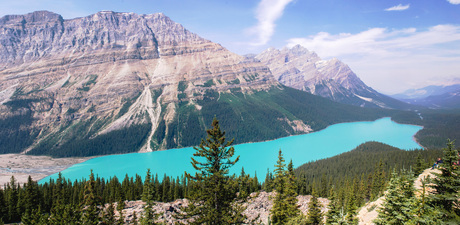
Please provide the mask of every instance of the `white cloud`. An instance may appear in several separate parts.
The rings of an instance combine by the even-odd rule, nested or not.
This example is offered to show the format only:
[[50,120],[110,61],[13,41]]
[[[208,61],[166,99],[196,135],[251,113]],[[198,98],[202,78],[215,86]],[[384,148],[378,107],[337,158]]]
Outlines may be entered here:
[[328,58],[337,57],[349,65],[365,83],[381,91],[388,93],[398,92],[410,88],[423,86],[435,81],[437,82],[460,77],[460,40],[460,25],[438,25],[425,30],[417,30],[413,28],[394,30],[383,28],[371,28],[356,34],[344,33],[335,35],[324,32],[305,38],[295,38],[288,40],[288,48],[298,44],[318,53],[320,57]]
[[[385,9],[385,11],[401,11],[409,9],[410,5],[411,4],[404,5],[400,4],[396,6],[395,6]],[[457,0],[449,0],[452,1],[459,1]]]
[[454,4],[460,4],[460,0],[447,0],[449,3]]
[[284,9],[289,3],[294,0],[261,0],[261,2],[259,3],[255,13],[255,16],[258,22],[256,26],[249,28],[248,31],[251,34],[257,36],[257,40],[250,45],[258,46],[265,45],[270,39],[274,33],[275,29],[275,23],[283,14]]

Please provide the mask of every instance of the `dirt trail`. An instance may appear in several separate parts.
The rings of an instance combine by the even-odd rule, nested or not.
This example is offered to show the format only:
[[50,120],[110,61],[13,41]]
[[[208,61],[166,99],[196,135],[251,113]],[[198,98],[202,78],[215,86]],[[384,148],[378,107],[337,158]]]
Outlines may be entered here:
[[[377,209],[381,206],[384,200],[384,196],[383,196],[372,202],[369,202],[364,206],[359,211],[357,216],[359,220],[359,225],[370,225],[375,223],[371,222],[376,219],[378,215]],[[429,177],[433,178],[432,172],[433,173],[440,173],[440,171],[436,169],[433,170],[432,171],[431,168],[424,170],[417,178],[414,182],[414,186],[416,190],[416,195],[420,195],[420,194],[422,190],[421,180],[427,177]],[[429,192],[428,188],[426,191]]]

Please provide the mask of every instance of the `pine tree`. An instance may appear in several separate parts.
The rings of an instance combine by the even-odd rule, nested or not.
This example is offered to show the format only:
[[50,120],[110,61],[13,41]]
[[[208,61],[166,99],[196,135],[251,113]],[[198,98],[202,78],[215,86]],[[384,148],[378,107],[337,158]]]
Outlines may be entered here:
[[260,189],[260,185],[257,177],[257,173],[255,173],[255,175],[252,179],[250,190],[251,194],[253,192],[258,192]]
[[267,171],[265,179],[263,185],[263,190],[267,192],[269,192],[273,191],[273,175],[269,170],[268,168]]
[[432,194],[430,203],[437,209],[441,212],[442,216],[442,220],[447,224],[457,224],[460,220],[460,193],[459,195],[460,187],[460,166],[456,165],[459,158],[458,152],[455,148],[453,141],[448,140],[447,147],[443,149],[444,155],[443,159],[443,163],[439,165],[440,174],[433,173],[435,177],[432,182],[434,184],[431,186],[434,190]]
[[27,212],[32,213],[32,210],[37,209],[39,209],[38,208],[40,201],[40,196],[38,186],[38,184],[32,180],[31,176],[28,177],[28,181],[25,185],[25,197],[24,195],[25,210],[23,211]]
[[426,168],[424,160],[423,160],[420,151],[417,156],[416,163],[414,167],[414,175],[417,176],[423,172]]
[[292,160],[290,163],[286,172],[286,165],[281,150],[279,150],[278,159],[275,165],[275,170],[274,189],[276,190],[276,194],[271,211],[270,210],[272,224],[285,224],[290,219],[296,217],[300,214],[300,210],[298,209],[296,195],[297,197],[296,188],[296,181],[293,172]]
[[321,188],[319,189],[318,196],[323,197],[327,197],[328,191],[329,190],[327,185],[328,183],[326,179],[326,174],[324,173],[322,173],[320,181],[320,184]]
[[[37,209],[32,209],[31,211],[27,211],[22,215],[21,222],[22,224],[27,225],[46,224],[50,224],[46,215],[41,213],[41,209],[39,208],[35,208]],[[2,224],[1,221],[0,224]]]
[[305,174],[301,174],[299,179],[298,180],[298,193],[301,195],[305,195],[307,194],[306,185],[307,183]]
[[323,223],[323,215],[321,211],[321,205],[318,200],[317,195],[315,190],[313,190],[312,195],[312,196],[308,205],[307,222],[307,224],[316,225],[324,224]]
[[155,198],[153,198],[157,201],[161,201],[162,199],[162,195],[163,189],[160,183],[158,178],[158,174],[155,174],[154,185]]
[[65,196],[64,189],[64,178],[62,177],[62,173],[59,172],[58,177],[52,191],[53,193],[52,201],[53,203],[53,207],[60,205],[65,205],[65,201],[64,200]]
[[144,183],[143,191],[142,196],[142,200],[146,202],[146,203],[144,207],[144,213],[141,219],[141,224],[144,225],[148,225],[155,224],[155,216],[152,210],[154,197],[154,185],[152,181],[151,176],[150,169],[148,169]]
[[296,197],[297,197],[298,193],[297,192],[297,181],[296,177],[294,173],[294,169],[293,164],[291,158],[290,162],[287,167],[287,171],[286,176],[287,176],[286,191],[285,190],[287,207],[288,212],[288,216],[291,218],[297,217],[301,213],[297,204],[298,201]]
[[373,182],[372,187],[373,185],[373,190],[371,194],[371,200],[375,200],[376,199],[383,194],[383,192],[385,188],[385,172],[383,166],[383,162],[384,161],[380,160],[373,176]]
[[178,176],[174,181],[175,185],[174,183],[174,197],[173,199],[175,200],[181,198],[182,198],[180,183],[179,178]]
[[62,204],[55,204],[51,210],[51,214],[49,217],[50,224],[59,224],[69,218],[65,218],[64,213],[66,205]]
[[390,180],[384,202],[379,210],[378,218],[373,222],[378,225],[381,224],[403,224],[410,220],[414,216],[411,212],[412,208],[413,208],[412,203],[414,196],[414,190],[413,183],[414,179],[411,172],[407,173],[407,172],[403,170],[401,175],[399,175],[394,171],[393,171],[391,180]]
[[6,220],[7,214],[7,208],[5,200],[4,192],[2,188],[0,188],[0,221],[2,221]]
[[112,204],[111,202],[105,210],[104,215],[102,219],[102,224],[107,225],[111,225],[115,224],[115,215],[113,202]]
[[143,186],[142,177],[138,174],[136,174],[134,184],[134,199],[140,199],[143,192]]
[[238,197],[241,199],[246,199],[249,195],[251,192],[251,186],[250,188],[251,183],[249,182],[250,178],[249,175],[246,174],[244,170],[244,168],[243,166],[239,177],[238,178],[238,183],[239,193]]
[[123,225],[124,223],[124,217],[125,219],[123,212],[123,210],[125,206],[125,202],[121,199],[119,199],[118,202],[117,206],[117,210],[119,214],[119,219],[118,217],[117,224],[119,225]]
[[285,224],[289,219],[286,212],[285,191],[286,187],[286,175],[285,166],[286,166],[284,158],[283,158],[281,150],[279,150],[278,159],[275,165],[275,170],[274,189],[276,190],[276,194],[271,211],[271,221],[273,225]]
[[18,211],[18,206],[19,196],[18,187],[16,183],[16,180],[13,175],[10,180],[10,183],[8,184],[6,192],[8,197],[7,200],[7,208],[8,206],[7,212],[8,216],[6,221],[11,222],[16,222],[20,220],[20,215]]
[[92,225],[96,225],[99,223],[100,219],[100,208],[99,210],[98,205],[99,201],[97,196],[96,198],[96,189],[95,191],[96,180],[95,182],[93,171],[91,170],[90,178],[86,183],[84,193],[84,204],[82,204],[82,223],[85,224]]
[[411,204],[411,210],[410,214],[414,216],[408,221],[405,223],[412,225],[412,224],[416,225],[427,224],[435,224],[442,219],[440,217],[440,213],[431,206],[428,203],[426,188],[427,180],[422,178],[421,182],[422,186],[422,189],[419,197],[418,198],[414,196],[413,198],[409,200]]
[[237,188],[228,175],[230,167],[234,165],[239,160],[239,156],[232,160],[234,153],[234,148],[229,146],[233,143],[233,140],[226,143],[225,132],[221,131],[218,120],[214,118],[211,129],[207,130],[207,136],[206,140],[202,140],[199,147],[193,147],[196,151],[192,158],[192,165],[198,172],[193,176],[187,174],[187,176],[201,186],[194,194],[190,195],[191,201],[188,207],[183,210],[190,216],[196,216],[189,222],[193,224],[231,224],[243,222],[244,218],[242,214],[243,209],[240,207],[235,207],[235,203]]
[[308,225],[312,224],[310,223],[309,222],[305,216],[305,215],[302,214],[302,213],[297,216],[292,218],[289,218],[289,219],[286,224],[287,225]]
[[346,209],[347,213],[345,217],[347,224],[358,224],[358,220],[356,217],[358,206],[359,204],[356,195],[357,195],[357,191],[356,189],[358,188],[356,184],[356,179],[353,183],[352,187],[349,188],[348,193]]
[[340,216],[340,210],[341,206],[340,206],[337,198],[337,194],[335,190],[335,186],[332,186],[330,190],[329,197],[329,201],[328,210],[326,214],[326,224],[334,224],[338,223],[338,219]]

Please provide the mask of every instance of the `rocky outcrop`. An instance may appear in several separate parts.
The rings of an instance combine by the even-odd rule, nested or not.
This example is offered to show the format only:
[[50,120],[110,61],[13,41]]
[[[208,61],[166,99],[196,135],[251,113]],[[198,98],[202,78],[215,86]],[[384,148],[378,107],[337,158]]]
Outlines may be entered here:
[[[271,193],[263,192],[256,193],[252,193],[248,201],[243,204],[246,208],[244,212],[248,219],[247,221],[255,221],[252,223],[259,224],[269,224],[270,211],[273,205],[273,200],[275,197],[276,192],[269,192]],[[313,196],[310,195],[297,195],[299,210],[306,216],[308,212],[308,204]],[[327,205],[329,204],[329,200],[325,198],[318,198],[319,203],[322,205],[322,211],[323,213],[327,212]]]
[[310,51],[299,45],[289,48],[284,48],[280,50],[271,48],[255,56],[255,59],[259,60],[268,66],[277,80],[284,85],[325,97],[338,102],[365,107],[396,108],[401,108],[406,109],[408,105],[381,94],[371,88],[361,81],[357,76],[347,65],[335,58],[328,60],[323,60],[315,53]]
[[[248,199],[243,205],[247,209],[242,213],[247,216],[247,224],[268,224],[270,213],[273,203],[272,199],[274,198],[275,194],[274,192],[266,193],[268,192],[259,192],[257,193],[252,193]],[[159,216],[156,222],[162,222],[168,224],[173,224],[177,221],[173,215],[181,212],[181,207],[187,206],[190,202],[186,199],[180,199],[168,203],[156,202],[152,210]],[[123,210],[123,214],[125,217],[125,224],[131,224],[132,222],[133,215],[135,212],[138,219],[143,213],[144,202],[140,201],[127,201]],[[301,195],[297,197],[299,208],[304,215],[306,215],[308,211],[308,204],[311,198],[311,195],[303,196]],[[324,198],[318,198],[319,201],[323,207],[322,209],[323,213],[327,211],[327,206],[330,201]]]

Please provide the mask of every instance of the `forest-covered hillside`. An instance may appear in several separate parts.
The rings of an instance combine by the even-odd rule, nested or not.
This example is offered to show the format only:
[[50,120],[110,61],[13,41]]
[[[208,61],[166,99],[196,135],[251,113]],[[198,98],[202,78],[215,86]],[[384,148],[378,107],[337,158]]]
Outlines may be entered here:
[[[370,142],[361,145],[353,150],[333,157],[304,164],[296,168],[294,172],[296,179],[296,194],[310,194],[325,197],[339,199],[337,203],[344,208],[344,212],[356,213],[356,209],[367,201],[372,200],[381,195],[385,189],[392,171],[404,168],[408,170],[412,168],[416,173],[432,165],[435,159],[443,154],[441,150],[435,149],[407,151],[399,149],[378,142]],[[75,221],[80,215],[80,207],[85,200],[87,192],[85,191],[88,181],[71,181],[61,177],[57,180],[52,180],[41,185],[31,180],[23,186],[15,184],[14,179],[0,191],[0,214],[4,222],[11,222],[18,221],[28,212],[39,210],[43,215],[56,216],[57,210],[66,210]],[[99,197],[96,203],[100,204],[128,200],[141,200],[147,184],[153,186],[153,200],[167,202],[182,198],[187,198],[195,193],[199,184],[185,176],[179,177],[169,177],[165,176],[159,179],[159,175],[152,171],[150,182],[146,183],[144,176],[126,177],[121,180],[115,177],[109,180],[95,177],[93,182],[94,195]],[[276,190],[275,172],[269,173],[265,179],[254,177],[250,177],[242,171],[239,175],[230,177],[233,183],[232,188],[241,193],[240,197],[245,199],[251,192]],[[75,210],[75,214],[70,213]]]
[[[169,122],[161,118],[152,138],[151,146],[153,150],[192,146],[197,145],[214,117],[219,116],[222,126],[226,128],[227,135],[236,138],[234,144],[270,140],[286,136],[305,133],[310,130],[317,131],[335,123],[358,121],[369,121],[390,115],[388,110],[369,108],[363,108],[337,103],[327,99],[287,87],[273,88],[268,91],[260,91],[249,94],[238,89],[227,93],[215,91],[209,88],[201,100],[190,102],[186,99],[176,104],[176,112]],[[67,136],[52,134],[45,138],[32,148],[27,154],[38,155],[49,155],[55,157],[87,156],[134,152],[139,150],[147,141],[148,134],[151,130],[152,124],[134,125],[130,127],[100,135],[97,133],[107,122],[94,118],[90,120],[68,125],[64,130]],[[0,152],[4,153],[13,152],[21,152],[28,142],[23,145],[19,145],[8,148],[0,146]],[[22,121],[0,120],[0,127],[14,127],[19,127]],[[11,128],[11,131],[4,130],[10,136],[20,131],[16,128]],[[165,109],[159,118],[167,117]],[[8,135],[0,137],[7,143]],[[24,140],[33,139],[29,131],[29,138]]]
[[460,109],[443,110],[423,109],[424,110],[413,111],[394,111],[390,114],[393,120],[399,123],[419,125],[424,127],[415,136],[416,140],[423,146],[426,148],[444,148],[447,139],[454,140],[460,140],[460,131],[458,128],[460,124]]

